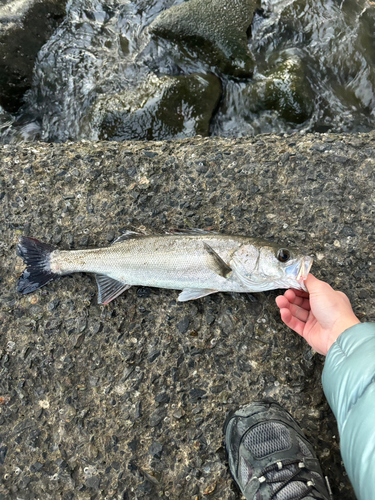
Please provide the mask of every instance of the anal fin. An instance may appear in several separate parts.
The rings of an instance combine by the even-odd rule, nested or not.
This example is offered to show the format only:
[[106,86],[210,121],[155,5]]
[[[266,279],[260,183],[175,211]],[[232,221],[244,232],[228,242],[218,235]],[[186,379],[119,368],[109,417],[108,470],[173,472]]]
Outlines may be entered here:
[[208,295],[213,293],[217,293],[218,291],[219,290],[207,289],[201,289],[187,288],[182,290],[182,291],[178,297],[178,301],[183,302],[191,300],[194,300]]
[[98,303],[106,305],[116,298],[125,291],[131,287],[131,286],[118,281],[105,275],[97,274],[95,276],[98,288]]

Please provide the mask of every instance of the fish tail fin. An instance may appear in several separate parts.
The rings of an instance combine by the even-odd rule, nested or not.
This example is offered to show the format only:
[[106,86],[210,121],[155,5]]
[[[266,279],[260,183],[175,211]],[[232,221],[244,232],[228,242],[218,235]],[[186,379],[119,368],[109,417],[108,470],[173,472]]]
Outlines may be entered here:
[[17,255],[21,257],[27,266],[18,280],[17,291],[23,294],[27,294],[32,292],[43,286],[60,275],[51,271],[50,260],[51,253],[57,249],[53,246],[33,238],[22,236],[19,240],[17,247]]

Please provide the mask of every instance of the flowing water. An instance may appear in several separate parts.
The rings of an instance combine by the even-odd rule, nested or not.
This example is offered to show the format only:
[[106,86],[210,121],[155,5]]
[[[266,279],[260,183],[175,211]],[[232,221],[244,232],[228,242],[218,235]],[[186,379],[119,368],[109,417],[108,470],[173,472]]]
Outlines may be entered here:
[[[170,0],[68,0],[66,19],[39,52],[34,71],[33,86],[25,97],[25,104],[16,116],[0,111],[0,137],[3,142],[39,139],[46,141],[93,140],[104,137],[100,129],[110,96],[125,96],[130,104],[146,94],[152,102],[156,95],[147,82],[169,75],[174,77],[194,74],[215,75],[220,79],[222,92],[220,103],[214,107],[209,130],[210,135],[241,136],[269,132],[316,131],[364,131],[375,128],[375,5],[367,0],[264,0],[252,23],[249,47],[255,58],[255,70],[252,78],[240,79],[223,74],[186,47],[150,36],[146,28],[161,11],[182,2]],[[144,139],[143,122],[134,118],[132,127],[122,137],[129,139]],[[152,139],[168,139],[168,133],[154,116]],[[175,138],[195,134],[194,119],[185,118],[185,128]]]

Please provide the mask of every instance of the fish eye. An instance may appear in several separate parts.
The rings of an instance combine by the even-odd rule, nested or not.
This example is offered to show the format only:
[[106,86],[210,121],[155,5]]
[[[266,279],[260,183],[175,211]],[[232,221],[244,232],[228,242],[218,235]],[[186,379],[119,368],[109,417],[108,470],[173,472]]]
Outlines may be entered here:
[[281,262],[285,263],[286,262],[290,259],[291,255],[289,250],[284,248],[282,248],[277,251],[277,259]]

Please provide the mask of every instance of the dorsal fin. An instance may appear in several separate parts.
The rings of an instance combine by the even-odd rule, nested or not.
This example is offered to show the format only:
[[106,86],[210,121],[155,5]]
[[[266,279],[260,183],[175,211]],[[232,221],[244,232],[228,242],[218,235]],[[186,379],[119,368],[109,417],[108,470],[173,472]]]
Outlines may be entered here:
[[112,242],[112,245],[123,242],[123,241],[136,238],[144,237],[144,235],[143,234],[128,230],[126,232],[121,235],[116,239]]
[[205,242],[203,242],[204,247],[208,254],[208,266],[217,274],[227,279],[232,271],[232,270],[223,260],[212,248],[212,247]]
[[97,282],[98,290],[98,303],[106,305],[117,297],[126,290],[130,288],[131,286],[118,281],[105,275],[97,274],[95,276]]
[[193,235],[214,234],[218,234],[217,232],[205,229],[197,229],[199,228],[192,229],[186,228],[182,229],[174,228],[170,228],[168,232],[172,234],[189,235]]

